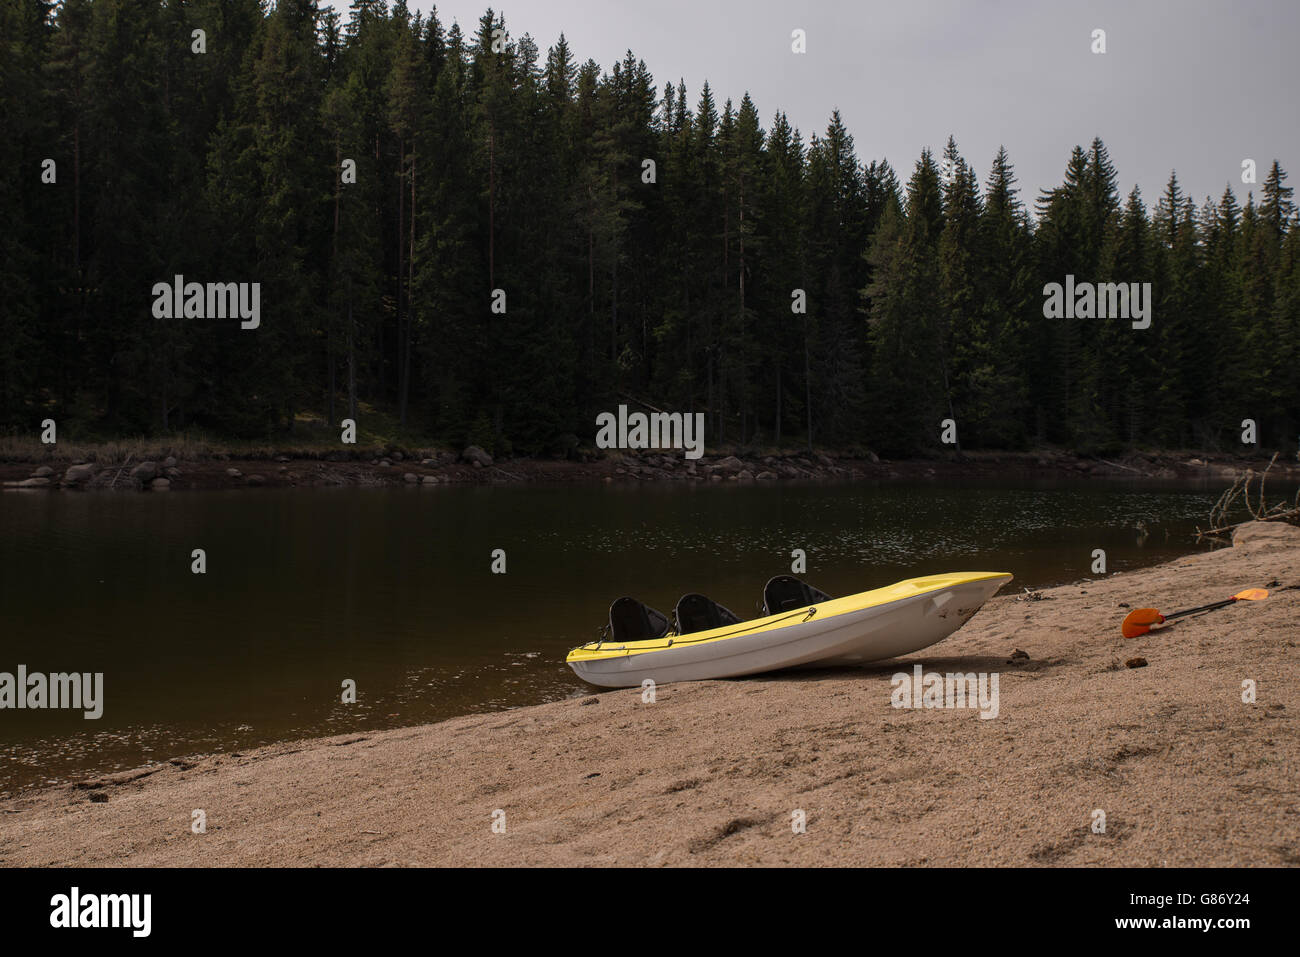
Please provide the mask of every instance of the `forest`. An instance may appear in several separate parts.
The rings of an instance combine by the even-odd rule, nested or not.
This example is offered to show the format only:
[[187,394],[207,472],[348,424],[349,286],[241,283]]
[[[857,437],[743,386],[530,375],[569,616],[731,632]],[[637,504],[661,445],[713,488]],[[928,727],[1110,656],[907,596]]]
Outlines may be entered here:
[[[341,419],[384,415],[403,434],[518,456],[556,455],[593,443],[596,416],[624,405],[705,415],[708,446],[859,448],[902,457],[940,450],[940,421],[953,418],[962,449],[1240,448],[1242,419],[1256,420],[1262,446],[1294,449],[1300,426],[1300,223],[1281,163],[1260,161],[1259,182],[1197,201],[1172,172],[1160,197],[1125,190],[1098,131],[1082,131],[1057,187],[1024,197],[1007,151],[969,163],[954,140],[901,166],[861,155],[833,103],[824,131],[801,133],[775,105],[655,77],[632,51],[606,69],[557,38],[545,51],[488,9],[472,30],[378,0],[324,9],[314,0],[0,0],[0,434],[33,435],[51,417],[63,435],[90,439],[195,432],[222,439],[337,433]],[[1044,317],[1044,287],[1075,280],[1151,284],[1149,329],[1114,318]],[[260,284],[260,323],[155,314],[153,288],[180,275],[198,282]]]

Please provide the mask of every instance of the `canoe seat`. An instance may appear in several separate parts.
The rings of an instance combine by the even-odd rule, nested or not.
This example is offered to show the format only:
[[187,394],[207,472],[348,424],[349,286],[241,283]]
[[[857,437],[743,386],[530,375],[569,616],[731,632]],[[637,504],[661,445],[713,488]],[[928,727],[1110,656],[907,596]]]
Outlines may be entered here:
[[615,642],[639,641],[660,638],[667,634],[670,623],[666,616],[632,597],[622,597],[612,603],[609,610],[610,634]]
[[739,623],[740,619],[731,611],[701,594],[689,593],[680,598],[674,610],[674,615],[677,625],[677,634],[682,635],[709,630]]
[[765,586],[763,593],[764,614],[769,615],[800,608],[831,600],[829,595],[797,579],[787,575],[782,575],[771,578]]

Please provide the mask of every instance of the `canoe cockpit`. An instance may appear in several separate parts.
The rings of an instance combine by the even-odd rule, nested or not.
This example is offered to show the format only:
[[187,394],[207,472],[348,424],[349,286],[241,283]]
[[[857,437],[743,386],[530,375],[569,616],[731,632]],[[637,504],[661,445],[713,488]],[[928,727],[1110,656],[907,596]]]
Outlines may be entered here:
[[[632,597],[622,597],[612,603],[609,610],[609,624],[598,643],[609,641],[620,643],[655,640],[671,636],[682,636],[741,623],[743,619],[727,608],[699,593],[689,593],[679,598],[671,618]],[[831,600],[827,594],[791,576],[781,575],[770,579],[764,587],[762,609],[765,617]]]

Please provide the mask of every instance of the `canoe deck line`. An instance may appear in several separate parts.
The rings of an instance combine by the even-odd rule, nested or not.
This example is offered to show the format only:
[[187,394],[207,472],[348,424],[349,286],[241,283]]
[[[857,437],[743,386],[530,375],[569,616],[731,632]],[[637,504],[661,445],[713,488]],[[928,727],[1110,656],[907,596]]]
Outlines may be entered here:
[[[660,671],[666,681],[729,676],[820,662],[828,664],[859,663],[891,657],[936,643],[955,631],[1013,576],[1004,572],[959,572],[908,579],[891,585],[749,621],[687,635],[628,642],[595,641],[573,649],[565,660],[581,677],[596,684],[632,684],[639,674],[650,678]],[[760,648],[763,652],[752,661],[721,664],[726,659],[740,659]],[[777,650],[787,647],[788,660]],[[690,660],[691,668],[677,668]]]

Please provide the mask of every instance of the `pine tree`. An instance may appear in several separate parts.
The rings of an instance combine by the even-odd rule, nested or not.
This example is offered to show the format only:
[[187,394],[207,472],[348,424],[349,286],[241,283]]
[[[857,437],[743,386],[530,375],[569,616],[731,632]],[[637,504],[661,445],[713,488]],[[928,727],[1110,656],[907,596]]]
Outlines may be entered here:
[[869,253],[875,277],[865,292],[872,302],[872,406],[875,411],[872,439],[886,454],[906,454],[936,445],[940,421],[944,416],[944,392],[940,362],[940,332],[936,319],[940,311],[938,247],[944,224],[939,170],[928,150],[924,150],[908,183],[905,212],[888,204]]
[[804,320],[792,312],[792,297],[797,289],[805,288],[803,218],[804,202],[804,155],[798,132],[792,129],[785,114],[777,113],[767,139],[757,231],[768,281],[764,285],[757,318],[764,359],[759,359],[771,404],[762,420],[769,422],[773,445],[781,445],[792,403],[797,411],[802,405],[797,393],[789,385],[800,380],[803,363],[795,364],[793,357],[798,354]]
[[973,356],[970,387],[971,427],[967,430],[979,443],[995,447],[1019,447],[1026,444],[1030,425],[1027,384],[1034,374],[1029,365],[1029,328],[1042,319],[1033,285],[1031,232],[1017,191],[1014,170],[1005,148],[998,149],[986,183],[977,259],[982,276],[982,338]]
[[[1031,327],[1032,361],[1036,368],[1058,370],[1059,374],[1031,379],[1030,398],[1037,415],[1034,431],[1037,442],[1069,442],[1071,427],[1086,419],[1091,382],[1080,380],[1088,372],[1082,351],[1080,319],[1064,317],[1040,321]],[[1062,185],[1044,192],[1037,201],[1038,221],[1035,237],[1039,275],[1044,283],[1065,283],[1068,274],[1087,282],[1100,253],[1092,247],[1095,231],[1090,224],[1090,203],[1087,191],[1089,157],[1080,146],[1073,148]]]
[[1276,243],[1280,246],[1288,225],[1297,210],[1291,199],[1294,189],[1283,185],[1288,175],[1275,159],[1271,166],[1269,175],[1261,187],[1262,198],[1259,208],[1261,223]]
[[975,174],[959,152],[954,138],[950,135],[942,164],[944,222],[938,245],[940,311],[937,317],[938,363],[947,415],[964,426],[972,425],[977,434],[982,425],[974,408],[973,372],[986,363],[990,345],[980,306],[983,298],[981,275],[977,258],[977,244],[980,237],[981,203]]

